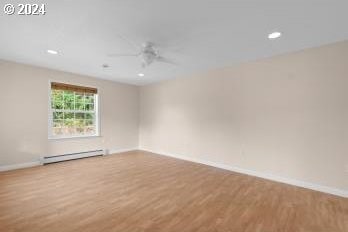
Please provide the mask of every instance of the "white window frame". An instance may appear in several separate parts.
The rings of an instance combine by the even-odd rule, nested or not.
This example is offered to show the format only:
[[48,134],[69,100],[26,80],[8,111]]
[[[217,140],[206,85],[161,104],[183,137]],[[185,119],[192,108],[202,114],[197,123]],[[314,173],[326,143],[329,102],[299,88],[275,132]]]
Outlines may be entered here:
[[[57,136],[58,135],[53,135],[53,112],[51,102],[51,83],[54,82],[62,82],[68,84],[81,86],[85,86],[84,84],[68,83],[64,81],[51,81],[50,79],[49,83],[48,92],[48,139],[52,140],[59,139],[65,139],[84,138],[99,137],[100,135],[100,122],[99,97],[99,93],[95,94],[94,104],[95,120],[95,134],[83,135],[73,135],[69,136],[65,135],[61,135]],[[71,111],[73,112],[78,113],[78,111]],[[80,111],[82,112],[80,113],[84,112],[86,111]]]

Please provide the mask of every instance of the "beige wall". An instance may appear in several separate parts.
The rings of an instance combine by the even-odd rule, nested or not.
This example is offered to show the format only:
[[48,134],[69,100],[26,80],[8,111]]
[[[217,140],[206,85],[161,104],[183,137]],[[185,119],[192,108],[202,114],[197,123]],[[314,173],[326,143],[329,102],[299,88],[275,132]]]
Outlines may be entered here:
[[[112,151],[138,147],[139,138],[140,148],[161,153],[169,153],[277,175],[342,189],[348,189],[348,41],[331,45],[235,66],[146,86],[139,88],[134,86],[116,83],[63,72],[8,62],[0,61],[0,166],[36,161],[43,155],[52,155],[98,148],[105,148]],[[48,140],[48,81],[51,80],[98,87],[100,95],[101,127],[101,136],[96,138],[56,140]]]
[[140,148],[157,152],[182,155],[194,159],[199,159],[300,180],[341,189],[348,189],[348,57],[348,41],[336,44],[243,64],[185,78],[177,79],[142,87],[140,93]]
[[[138,147],[138,104],[139,100],[138,87],[129,85],[116,83],[68,73],[30,66],[8,62],[0,61],[0,107],[1,111],[0,130],[0,166],[5,165],[37,161],[41,155],[52,155],[63,154],[67,152],[87,151],[91,149],[105,148],[111,151],[134,148]],[[101,137],[76,139],[54,140],[48,140],[48,106],[49,80],[97,87],[99,92],[101,123]]]

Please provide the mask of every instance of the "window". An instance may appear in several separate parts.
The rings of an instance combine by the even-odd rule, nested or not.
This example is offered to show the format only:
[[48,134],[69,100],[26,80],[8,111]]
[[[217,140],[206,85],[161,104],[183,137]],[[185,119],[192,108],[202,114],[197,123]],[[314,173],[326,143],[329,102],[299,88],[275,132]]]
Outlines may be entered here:
[[50,96],[49,135],[50,138],[67,138],[76,137],[95,136],[99,135],[98,110],[98,100],[97,89],[93,88],[65,84],[61,83],[51,82]]

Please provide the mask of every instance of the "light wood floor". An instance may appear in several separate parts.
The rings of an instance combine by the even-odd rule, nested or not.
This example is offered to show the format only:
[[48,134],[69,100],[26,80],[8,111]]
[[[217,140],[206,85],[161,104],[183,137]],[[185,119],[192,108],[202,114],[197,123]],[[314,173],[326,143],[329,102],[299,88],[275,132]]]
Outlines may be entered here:
[[130,152],[124,154],[78,160],[26,169],[0,173],[0,232],[7,232],[68,232],[72,231],[95,232],[99,231],[104,232],[191,232],[195,231],[204,232],[211,231],[230,232],[348,232],[348,203],[346,199],[274,182],[193,163],[143,152]]

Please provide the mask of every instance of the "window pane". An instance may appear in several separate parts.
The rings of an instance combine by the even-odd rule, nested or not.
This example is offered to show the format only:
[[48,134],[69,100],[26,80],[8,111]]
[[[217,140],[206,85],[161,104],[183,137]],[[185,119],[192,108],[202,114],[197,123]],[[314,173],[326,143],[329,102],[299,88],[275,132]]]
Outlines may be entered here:
[[84,134],[85,130],[86,129],[82,126],[83,127],[76,127],[76,133],[80,135],[83,134]]
[[53,127],[62,127],[63,125],[63,120],[54,120],[53,123]]
[[85,120],[85,125],[88,126],[93,126],[94,125],[94,121],[90,119],[86,119],[88,120]]
[[79,93],[75,93],[75,101],[80,103],[84,103],[85,99],[84,101],[85,97],[84,94]]
[[83,119],[76,119],[74,123],[75,126],[78,127],[84,127],[85,125],[85,120]]
[[71,126],[67,126],[69,127],[63,127],[62,130],[64,135],[74,135],[76,134],[76,130],[75,127]]
[[86,127],[85,129],[85,133],[88,134],[95,134],[95,128],[93,127]]
[[74,120],[75,121],[74,119],[64,119],[64,126],[67,127],[73,127],[75,124]]
[[94,113],[86,113],[85,115],[87,116],[84,118],[89,119],[94,119]]
[[51,90],[51,100],[54,102],[62,102],[63,100],[63,91],[61,90]]
[[85,104],[84,103],[76,102],[75,105],[75,110],[81,110],[81,111],[85,110]]
[[74,97],[74,92],[70,91],[64,91],[64,110],[74,110],[74,101],[75,95]]
[[94,104],[94,94],[86,94],[85,97],[85,103],[88,104]]
[[78,119],[85,119],[85,113],[75,113],[75,118]]
[[63,119],[64,114],[62,113],[64,112],[53,112],[53,120],[62,119]]
[[55,128],[53,128],[53,135],[62,135],[63,133],[63,129],[59,127]]
[[92,104],[86,104],[85,106],[85,110],[88,111],[93,111],[94,109],[94,105]]
[[51,105],[52,107],[52,109],[56,109],[59,110],[63,109],[63,102],[52,101]]
[[64,119],[74,119],[74,113],[67,112],[69,113],[65,112],[64,115]]

